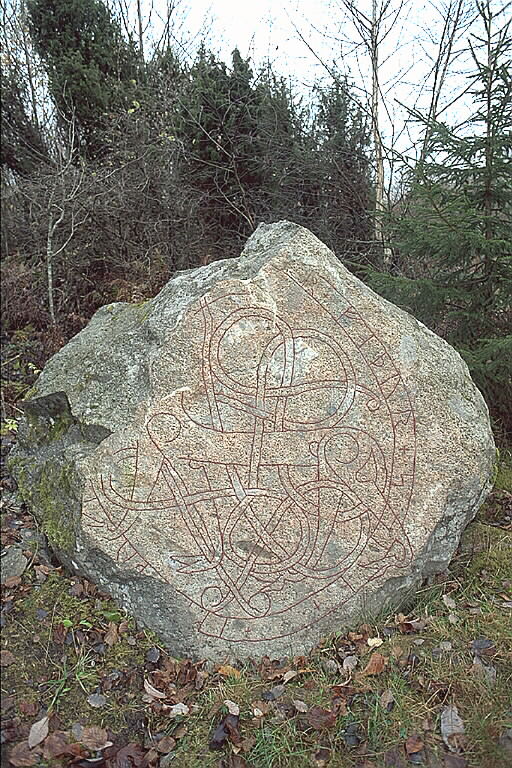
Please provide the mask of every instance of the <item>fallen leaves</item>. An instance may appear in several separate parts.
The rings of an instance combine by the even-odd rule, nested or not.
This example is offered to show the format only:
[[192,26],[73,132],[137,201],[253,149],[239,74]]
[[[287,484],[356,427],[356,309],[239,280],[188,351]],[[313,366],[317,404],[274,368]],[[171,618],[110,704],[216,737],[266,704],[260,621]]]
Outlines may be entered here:
[[387,659],[383,655],[378,652],[374,652],[371,656],[368,663],[365,668],[362,672],[363,675],[370,676],[378,675],[382,673],[387,663]]
[[34,723],[31,727],[28,738],[28,744],[31,749],[41,743],[48,736],[49,728],[49,717],[46,715],[38,721]]
[[240,743],[241,739],[238,728],[239,720],[239,716],[231,714],[229,714],[221,720],[216,727],[209,743],[209,748],[212,750],[218,750],[222,749],[228,740],[234,744]]
[[307,720],[310,726],[316,730],[322,730],[327,728],[331,728],[335,725],[337,718],[337,713],[334,711],[325,709],[319,706],[315,706],[307,712]]
[[81,743],[90,750],[96,751],[100,751],[113,743],[108,740],[108,735],[106,730],[97,726],[92,726],[90,727],[83,727],[80,739]]
[[241,677],[241,671],[234,667],[230,665],[222,665],[217,670],[220,675],[227,678],[232,677],[237,679]]
[[448,595],[443,593],[442,598],[443,602],[448,609],[452,610],[456,608],[456,604],[455,600]]
[[291,669],[284,673],[283,678],[283,683],[287,683],[294,679],[295,678],[301,673],[297,670],[296,670]]
[[27,741],[23,741],[12,748],[9,755],[9,763],[16,768],[22,768],[26,766],[31,766],[35,765],[39,762],[39,758],[42,753],[42,749],[38,747],[31,749]]
[[162,738],[157,741],[156,746],[156,750],[161,753],[167,754],[173,751],[177,744],[177,740],[173,737],[166,734]]
[[419,736],[415,734],[408,737],[405,743],[405,749],[407,754],[410,755],[417,753],[423,750],[424,744],[423,740]]
[[471,648],[474,654],[478,656],[484,656],[491,657],[496,654],[496,649],[493,641],[486,637],[479,637],[472,641]]
[[253,713],[256,718],[260,718],[266,715],[270,710],[271,706],[269,703],[262,700],[254,700],[251,705]]
[[114,645],[119,639],[119,633],[117,624],[113,622],[109,622],[108,628],[105,634],[104,638],[104,642],[110,647]]
[[79,743],[70,744],[68,733],[63,731],[54,731],[44,740],[43,757],[48,760],[52,760],[54,758],[59,758],[66,755],[77,756],[81,755],[81,747]]
[[324,747],[320,747],[314,754],[313,761],[313,765],[317,768],[326,768],[331,758],[332,754],[330,749]]
[[441,735],[445,744],[451,752],[458,752],[463,751],[465,743],[465,731],[464,724],[458,713],[456,705],[448,705],[441,711]]
[[389,712],[394,708],[395,700],[392,691],[388,688],[381,694],[380,699],[380,705],[385,711]]
[[9,666],[15,663],[16,660],[12,652],[6,649],[2,649],[0,653],[0,666],[5,667]]
[[109,759],[109,768],[138,768],[144,764],[145,753],[139,744],[131,742],[116,752],[116,753],[113,757]]
[[144,679],[144,689],[149,697],[153,699],[165,699],[167,696],[167,694],[157,689],[146,679]]

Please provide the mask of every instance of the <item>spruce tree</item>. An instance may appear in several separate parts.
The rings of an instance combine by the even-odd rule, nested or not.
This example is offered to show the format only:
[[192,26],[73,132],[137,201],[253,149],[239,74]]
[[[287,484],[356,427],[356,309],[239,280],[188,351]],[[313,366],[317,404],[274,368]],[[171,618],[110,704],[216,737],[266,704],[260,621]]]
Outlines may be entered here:
[[1,74],[1,89],[2,99],[1,122],[1,165],[20,176],[26,177],[33,173],[39,164],[47,159],[48,153],[43,136],[39,127],[28,113],[27,106],[28,101],[27,86],[18,70],[4,67]]
[[359,252],[368,250],[368,241],[372,238],[371,201],[372,191],[369,156],[370,137],[368,128],[361,108],[351,92],[349,85],[345,78],[337,77],[329,85],[317,89],[318,106],[314,124],[315,141],[318,156],[317,163],[321,175],[320,188],[321,209],[320,216],[324,223],[325,239],[336,250],[342,248],[345,260],[350,255],[357,260]]
[[497,27],[490,3],[478,3],[483,32],[471,40],[469,48],[473,62],[471,80],[474,109],[472,117],[465,125],[453,127],[439,121],[430,123],[430,138],[425,160],[413,170],[407,211],[391,221],[391,230],[405,266],[403,274],[395,277],[373,274],[373,282],[377,289],[406,308],[456,346],[468,362],[474,379],[486,396],[495,415],[509,430],[512,426],[510,404],[512,400],[512,184],[511,152],[512,100],[510,21]]
[[28,0],[27,6],[31,36],[36,50],[44,62],[48,76],[51,94],[60,114],[68,121],[75,120],[84,153],[91,155],[103,147],[101,133],[111,116],[120,110],[128,108],[137,76],[137,58],[133,47],[123,39],[120,26],[102,0]]

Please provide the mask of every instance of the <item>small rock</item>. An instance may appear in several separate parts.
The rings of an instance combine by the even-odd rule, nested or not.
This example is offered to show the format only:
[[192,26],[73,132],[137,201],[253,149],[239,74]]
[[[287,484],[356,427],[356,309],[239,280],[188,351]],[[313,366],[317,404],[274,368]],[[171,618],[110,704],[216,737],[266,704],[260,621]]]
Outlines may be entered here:
[[151,663],[157,663],[160,657],[160,649],[156,647],[152,647],[147,651],[146,656],[146,661],[150,662]]
[[499,739],[499,743],[501,747],[509,753],[512,754],[512,728],[508,728],[500,735]]
[[174,751],[173,751],[161,757],[159,761],[159,768],[170,768],[172,762],[176,756],[176,752]]
[[101,694],[91,694],[87,699],[88,704],[95,708],[100,708],[104,706],[107,702],[106,697]]
[[357,723],[349,723],[342,733],[343,738],[345,743],[347,747],[354,747],[358,746],[361,740],[358,734],[358,729],[359,727]]
[[339,666],[337,662],[333,659],[327,659],[322,662],[322,666],[325,672],[329,675],[335,675],[339,673]]
[[38,556],[39,560],[49,564],[51,563],[51,554],[48,548],[46,539],[44,535],[32,529],[25,529],[21,531],[22,545],[23,549],[31,551]]
[[493,641],[486,637],[480,637],[475,639],[472,643],[472,649],[475,653],[479,655],[484,654],[490,655],[494,649],[494,645]]
[[358,664],[358,659],[357,657],[353,655],[348,655],[343,661],[343,669],[350,672],[353,671]]
[[11,545],[1,557],[1,573],[0,582],[3,584],[12,578],[19,577],[23,574],[28,564],[27,558],[23,555],[22,548],[16,545]]

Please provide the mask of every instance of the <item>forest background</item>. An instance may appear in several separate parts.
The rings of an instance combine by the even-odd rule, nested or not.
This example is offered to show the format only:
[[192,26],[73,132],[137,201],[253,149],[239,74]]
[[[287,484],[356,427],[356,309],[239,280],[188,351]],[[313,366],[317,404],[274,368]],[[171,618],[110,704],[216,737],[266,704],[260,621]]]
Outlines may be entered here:
[[[393,122],[392,104],[400,102],[400,82],[414,82],[414,72],[396,71],[392,91],[384,85],[383,71],[390,54],[386,41],[415,3],[411,1],[377,0],[367,3],[338,0],[329,7],[332,18],[345,20],[332,29],[332,55],[325,56],[299,17],[289,19],[299,41],[318,64],[321,76],[308,87],[277,69],[271,59],[253,61],[235,49],[226,64],[206,35],[190,39],[179,4],[163,6],[96,0],[3,0],[2,105],[2,302],[3,306],[2,415],[4,430],[15,432],[21,399],[46,360],[83,327],[97,308],[113,301],[140,302],[155,294],[176,271],[236,256],[258,223],[289,219],[309,228],[359,277],[449,341],[460,351],[488,402],[499,439],[506,443],[512,431],[512,104],[510,4],[488,0],[432,0],[430,11],[440,22],[426,40],[418,39],[427,64],[421,84],[421,102],[402,105],[407,118],[400,127]],[[344,56],[354,56],[362,66],[348,70]],[[464,118],[453,106],[464,102]]]

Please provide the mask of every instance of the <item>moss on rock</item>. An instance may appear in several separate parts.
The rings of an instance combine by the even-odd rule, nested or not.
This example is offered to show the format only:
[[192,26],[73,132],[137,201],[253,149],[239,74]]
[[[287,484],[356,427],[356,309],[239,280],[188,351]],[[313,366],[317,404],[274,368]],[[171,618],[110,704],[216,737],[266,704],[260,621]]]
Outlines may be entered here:
[[69,506],[66,500],[72,498],[74,494],[73,485],[73,467],[53,462],[47,462],[42,470],[37,491],[37,500],[41,515],[41,526],[51,545],[68,553],[74,552],[76,544],[76,536]]
[[45,418],[38,414],[26,410],[26,416],[28,428],[27,439],[39,444],[44,443],[48,444],[56,441],[64,436],[75,421],[72,415],[69,411],[63,411],[55,416],[50,418]]

